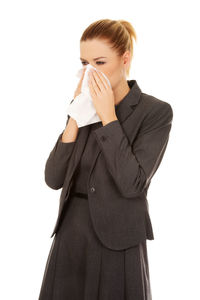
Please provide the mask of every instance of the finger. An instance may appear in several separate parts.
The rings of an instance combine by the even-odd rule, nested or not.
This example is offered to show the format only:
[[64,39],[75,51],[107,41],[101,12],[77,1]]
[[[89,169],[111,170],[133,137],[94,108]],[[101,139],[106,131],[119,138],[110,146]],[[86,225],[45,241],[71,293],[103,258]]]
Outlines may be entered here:
[[90,92],[92,98],[92,100],[95,95],[96,97],[96,94],[93,87],[91,83],[91,81],[89,81],[88,84]]
[[92,73],[91,77],[93,81],[93,85],[94,83],[97,87],[96,88],[97,91],[101,91],[105,90],[105,88],[102,82],[101,81],[101,80],[96,73],[96,71],[92,72]]
[[89,81],[89,87],[91,88],[91,92],[95,97],[99,91],[99,89],[96,84],[93,77],[91,77]]
[[101,72],[96,72],[96,74],[95,74],[98,79],[99,77],[99,79],[101,83],[101,87],[103,88],[103,86],[106,90],[107,89],[109,88],[107,80],[105,78]]

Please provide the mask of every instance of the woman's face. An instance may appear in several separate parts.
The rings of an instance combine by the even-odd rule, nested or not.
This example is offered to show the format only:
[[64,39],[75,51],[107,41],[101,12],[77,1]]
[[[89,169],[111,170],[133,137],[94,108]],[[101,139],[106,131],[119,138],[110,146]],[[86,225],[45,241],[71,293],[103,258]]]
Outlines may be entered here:
[[126,70],[129,65],[130,54],[128,50],[122,56],[118,56],[115,50],[111,49],[109,44],[104,40],[96,39],[92,39],[94,40],[89,40],[80,42],[80,56],[81,62],[83,66],[90,64],[98,70],[102,71],[108,78],[110,82],[113,90],[122,80],[126,80]]

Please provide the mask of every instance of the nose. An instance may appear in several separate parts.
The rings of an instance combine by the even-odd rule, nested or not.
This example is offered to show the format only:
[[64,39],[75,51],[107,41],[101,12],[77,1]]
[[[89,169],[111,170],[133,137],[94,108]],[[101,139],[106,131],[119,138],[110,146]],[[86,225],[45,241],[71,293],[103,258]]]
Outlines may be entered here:
[[89,64],[85,66],[88,70],[89,69],[91,68],[97,70],[96,67],[95,67],[91,64]]

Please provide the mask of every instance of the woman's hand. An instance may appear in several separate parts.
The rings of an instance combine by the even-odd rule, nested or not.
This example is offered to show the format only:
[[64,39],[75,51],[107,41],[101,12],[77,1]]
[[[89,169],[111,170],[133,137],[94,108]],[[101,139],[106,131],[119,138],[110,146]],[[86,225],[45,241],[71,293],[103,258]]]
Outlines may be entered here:
[[90,70],[89,73],[89,87],[94,106],[99,117],[102,121],[103,125],[105,125],[110,122],[117,119],[116,112],[115,114],[114,96],[112,88],[109,85],[103,75],[95,70]]
[[80,94],[81,93],[81,89],[82,83],[86,68],[84,68],[82,74],[82,75],[79,82],[75,92],[74,94],[74,98]]

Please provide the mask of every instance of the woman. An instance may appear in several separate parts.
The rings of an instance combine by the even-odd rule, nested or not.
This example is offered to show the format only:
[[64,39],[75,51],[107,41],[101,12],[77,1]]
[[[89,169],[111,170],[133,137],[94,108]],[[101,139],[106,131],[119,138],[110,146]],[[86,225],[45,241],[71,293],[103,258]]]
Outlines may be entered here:
[[[51,237],[55,234],[47,261],[40,293],[39,300],[62,300],[66,299],[79,300],[152,300],[146,243],[146,239],[154,239],[146,196],[152,178],[160,164],[167,146],[173,115],[171,105],[154,97],[141,92],[136,80],[127,80],[125,76],[129,74],[130,64],[133,54],[133,43],[132,39],[137,37],[131,23],[122,20],[118,21],[105,19],[93,22],[84,32],[80,41],[81,60],[83,65],[91,64],[99,71],[90,75],[90,91],[95,109],[102,121],[78,128],[75,120],[68,116],[65,129],[59,136],[53,149],[50,153],[45,168],[45,180],[48,186],[54,189],[62,189],[58,216],[55,228]],[[80,92],[84,72],[74,95],[74,99]],[[105,74],[111,83],[110,87],[101,73]]]

